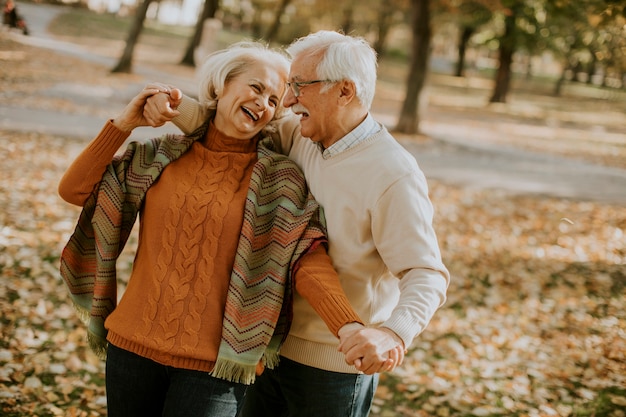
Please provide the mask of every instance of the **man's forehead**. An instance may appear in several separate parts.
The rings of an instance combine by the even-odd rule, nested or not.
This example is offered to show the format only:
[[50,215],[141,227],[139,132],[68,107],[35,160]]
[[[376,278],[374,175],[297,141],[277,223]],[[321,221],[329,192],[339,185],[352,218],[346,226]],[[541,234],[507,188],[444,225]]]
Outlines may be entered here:
[[306,54],[302,54],[295,57],[292,61],[290,69],[289,78],[293,80],[304,80],[308,79],[312,76],[315,76],[316,72],[317,61],[316,57]]

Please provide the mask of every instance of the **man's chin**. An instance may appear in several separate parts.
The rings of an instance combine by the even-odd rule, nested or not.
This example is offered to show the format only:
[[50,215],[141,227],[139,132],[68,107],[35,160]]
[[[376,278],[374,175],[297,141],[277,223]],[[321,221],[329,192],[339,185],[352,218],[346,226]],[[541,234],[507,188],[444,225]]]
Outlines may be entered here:
[[318,139],[314,137],[309,136],[303,133],[301,133],[303,137],[304,137],[315,143],[319,142],[319,139]]
[[301,136],[302,136],[309,139],[314,141],[309,135],[309,133],[306,128],[303,127],[301,123],[300,128],[301,128],[300,131]]

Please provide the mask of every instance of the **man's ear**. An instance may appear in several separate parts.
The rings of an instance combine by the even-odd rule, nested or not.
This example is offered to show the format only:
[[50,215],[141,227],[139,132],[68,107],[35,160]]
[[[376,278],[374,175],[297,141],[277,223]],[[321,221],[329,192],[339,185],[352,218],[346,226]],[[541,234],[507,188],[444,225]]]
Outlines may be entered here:
[[350,102],[356,98],[356,86],[352,81],[348,80],[342,80],[340,87],[340,100],[346,104]]

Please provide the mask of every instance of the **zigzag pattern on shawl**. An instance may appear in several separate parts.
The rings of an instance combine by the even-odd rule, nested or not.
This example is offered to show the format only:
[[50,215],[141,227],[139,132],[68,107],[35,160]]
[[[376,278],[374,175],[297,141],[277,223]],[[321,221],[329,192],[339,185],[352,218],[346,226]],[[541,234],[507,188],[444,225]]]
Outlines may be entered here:
[[293,285],[291,280],[301,256],[325,240],[325,226],[321,208],[310,194],[303,175],[294,162],[267,149],[271,145],[264,140],[259,148],[259,159],[254,167],[244,210],[244,220],[227,298],[220,347],[213,375],[228,380],[248,384],[254,382],[256,365],[262,360],[270,369],[277,364],[279,348],[287,334],[291,323]]
[[91,347],[99,356],[104,357],[106,350],[106,331],[104,327],[104,321],[117,305],[116,260],[122,251],[131,232],[141,205],[148,189],[168,164],[178,158],[187,151],[193,142],[204,135],[205,129],[200,129],[191,136],[167,135],[142,143],[132,141],[122,156],[115,158],[107,168],[101,180],[85,203],[74,231],[62,253],[60,265],[60,272],[69,289],[71,298],[81,318],[88,326],[89,342]]

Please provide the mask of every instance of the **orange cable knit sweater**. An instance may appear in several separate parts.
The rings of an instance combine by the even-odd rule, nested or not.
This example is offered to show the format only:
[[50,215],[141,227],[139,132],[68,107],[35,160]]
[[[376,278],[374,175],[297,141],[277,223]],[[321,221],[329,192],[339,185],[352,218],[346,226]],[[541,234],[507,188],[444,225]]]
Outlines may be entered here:
[[[140,217],[139,243],[129,284],[117,307],[106,321],[110,343],[165,365],[210,372],[216,359],[220,341],[225,300],[242,223],[244,203],[252,168],[257,159],[257,140],[245,141],[224,136],[212,125],[203,141],[194,143],[189,151],[166,167],[158,180],[148,191]],[[339,327],[351,322],[361,322],[346,298],[325,249],[321,246],[303,258],[295,278],[295,289],[309,301],[336,336]],[[69,168],[60,182],[59,193],[66,201],[81,206],[100,180],[106,166],[129,135],[108,122],[97,137],[90,143]]]

